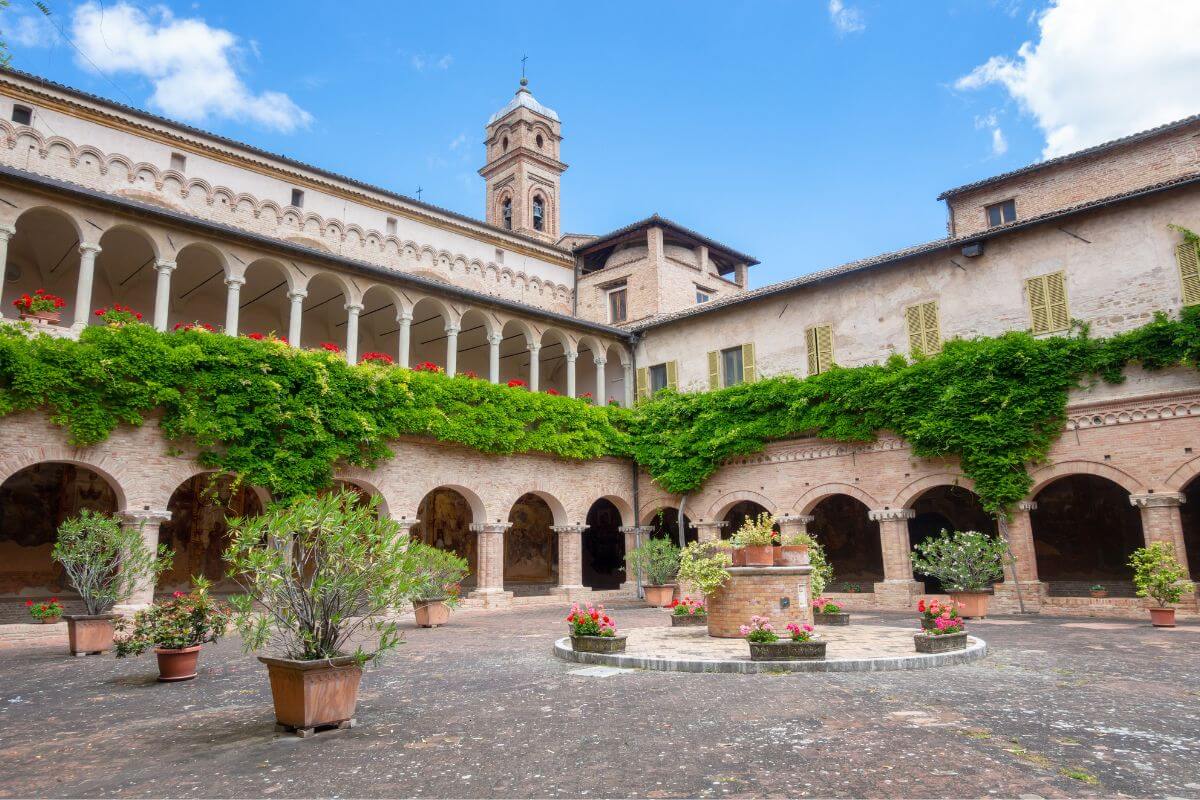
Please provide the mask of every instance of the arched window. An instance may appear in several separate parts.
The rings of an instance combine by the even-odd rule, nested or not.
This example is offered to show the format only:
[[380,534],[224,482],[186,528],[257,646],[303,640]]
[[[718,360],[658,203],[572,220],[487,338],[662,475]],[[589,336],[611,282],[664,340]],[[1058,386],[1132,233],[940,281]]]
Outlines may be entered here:
[[543,136],[539,133],[536,137],[536,145],[540,150],[543,146],[544,142]]
[[504,198],[502,205],[502,215],[503,225],[505,229],[512,230],[512,203],[511,198]]
[[502,138],[502,147],[504,152],[507,152],[509,145],[509,141],[507,137]]
[[545,221],[544,220],[545,215],[544,200],[540,195],[536,195],[533,200],[533,225],[535,230],[540,231],[544,230]]

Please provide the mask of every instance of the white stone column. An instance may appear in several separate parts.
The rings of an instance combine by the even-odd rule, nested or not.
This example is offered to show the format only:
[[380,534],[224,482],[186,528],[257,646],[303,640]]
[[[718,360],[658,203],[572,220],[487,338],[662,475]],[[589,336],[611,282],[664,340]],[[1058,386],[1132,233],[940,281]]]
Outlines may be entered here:
[[101,252],[101,247],[97,244],[85,242],[79,245],[80,262],[75,301],[75,316],[73,328],[76,332],[82,331],[88,325],[91,306],[96,256]]
[[[8,244],[9,240],[16,232],[14,227],[6,225],[0,225],[0,279],[6,273]],[[0,303],[0,317],[3,317],[3,309],[9,307]],[[2,284],[0,284],[0,294],[2,294]]]
[[913,603],[915,598],[924,593],[924,585],[914,579],[910,551],[908,521],[915,517],[915,510],[906,508],[892,509],[885,508],[868,511],[869,519],[879,522],[885,581],[875,584],[876,602],[890,608],[907,610]]
[[400,367],[407,368],[410,366],[410,349],[411,325],[413,318],[412,312],[407,310],[399,311],[397,317],[399,339],[398,350],[398,358],[397,362]]
[[244,277],[236,276],[230,276],[224,281],[227,287],[227,301],[226,310],[225,333],[231,336],[238,336],[238,331],[240,300],[240,289],[245,283]]
[[812,515],[780,515],[775,517],[780,529],[780,535],[781,541],[784,537],[799,535],[807,533],[807,525],[815,519]]
[[504,336],[500,333],[488,334],[487,340],[489,345],[489,381],[494,384],[499,384],[500,368],[500,346]]
[[1187,556],[1180,508],[1186,501],[1186,496],[1182,493],[1166,492],[1168,493],[1146,493],[1130,495],[1130,503],[1140,511],[1144,537],[1147,545],[1159,542],[1166,544],[1174,551],[1175,559],[1183,568],[1185,574],[1189,574]]
[[624,401],[624,406],[631,409],[635,401],[635,375],[632,363],[625,363],[623,367]]
[[602,357],[594,357],[594,362],[596,370],[596,404],[602,406],[607,404],[608,396],[605,375],[605,369],[606,359]]
[[[156,553],[159,545],[159,530],[161,523],[171,519],[171,511],[163,510],[138,510],[126,512],[120,515],[122,527],[140,530],[143,545],[152,553]],[[114,607],[113,611],[127,616],[152,604],[155,586],[152,579],[139,581],[132,595],[124,602]]]
[[476,573],[476,587],[468,597],[481,600],[484,607],[507,606],[510,596],[503,588],[504,558],[504,534],[512,523],[472,523],[469,529],[478,534]]
[[176,262],[165,260],[156,261],[155,268],[157,274],[154,312],[153,317],[153,324],[156,330],[165,331],[167,327],[170,301],[171,275],[176,268]]
[[587,526],[583,525],[558,525],[550,528],[558,534],[559,558],[559,584],[551,590],[552,594],[559,595],[569,600],[586,590],[582,582],[582,535]]
[[576,361],[579,353],[569,350],[565,352],[566,364],[566,380],[567,396],[572,397],[576,397]]
[[541,345],[537,343],[528,344],[528,350],[530,354],[529,381],[529,391],[534,392],[539,391],[540,364],[539,360],[539,356]]
[[290,309],[288,331],[287,335],[288,341],[291,346],[299,348],[301,344],[303,303],[307,296],[307,291],[292,291],[287,294],[290,302]]
[[451,324],[447,324],[445,330],[447,341],[447,349],[445,373],[449,376],[455,376],[457,368],[457,338],[460,328]]
[[360,304],[348,303],[343,306],[347,312],[347,325],[345,348],[347,364],[357,364],[359,337],[358,328],[359,316],[364,307]]

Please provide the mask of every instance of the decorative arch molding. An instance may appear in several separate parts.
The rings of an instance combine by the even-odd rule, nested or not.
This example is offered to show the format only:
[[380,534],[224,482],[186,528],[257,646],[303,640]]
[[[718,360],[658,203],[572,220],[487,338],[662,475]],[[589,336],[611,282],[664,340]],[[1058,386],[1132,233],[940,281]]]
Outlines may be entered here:
[[749,490],[739,490],[723,495],[711,504],[708,511],[703,518],[706,521],[721,521],[731,508],[739,502],[747,501],[754,502],[767,509],[770,513],[775,514],[781,508],[779,504],[764,495]]
[[975,485],[971,479],[960,473],[942,473],[923,477],[912,482],[899,491],[893,501],[889,504],[891,508],[907,508],[921,496],[928,491],[941,486],[952,486],[964,488],[975,494]]
[[[83,227],[81,220],[65,208],[43,203],[39,203],[22,210],[11,220],[14,226],[27,216],[36,212],[43,212],[51,214],[62,219],[73,228],[77,238],[80,242],[84,241],[82,233]],[[97,241],[100,236],[96,236]]]
[[[639,515],[640,525],[647,525],[652,524],[655,514],[661,509],[673,509],[678,511],[679,507],[679,503],[674,500],[665,499],[657,502],[651,502],[644,504]],[[684,514],[691,520],[692,516]]]
[[[125,511],[129,505],[126,487],[136,481],[128,475],[126,468],[113,456],[101,453],[91,449],[73,448],[65,446],[51,445],[6,452],[0,460],[0,485],[22,470],[43,463],[63,463],[76,465],[93,471],[107,482],[116,496],[118,512]],[[165,499],[162,504],[154,507],[165,507]]]
[[1185,463],[1176,469],[1164,482],[1163,491],[1168,492],[1184,492],[1188,485],[1200,472],[1200,456]]
[[617,509],[620,515],[622,526],[632,526],[636,524],[632,506],[628,501],[618,495],[608,494],[592,499],[587,505],[583,512],[583,517],[585,522],[588,513],[598,500],[605,500],[613,504]]
[[1104,463],[1082,460],[1074,460],[1057,463],[1036,471],[1032,475],[1034,483],[1029,492],[1029,499],[1033,498],[1049,484],[1060,478],[1072,475],[1083,474],[1106,478],[1119,485],[1131,494],[1145,492],[1146,488],[1140,481],[1123,471]]
[[792,514],[810,514],[817,504],[828,497],[840,494],[852,497],[860,501],[869,509],[883,508],[883,504],[866,492],[858,487],[843,483],[826,483],[810,489],[802,495],[792,506]]
[[535,495],[545,502],[551,511],[554,525],[583,524],[583,520],[571,521],[565,506],[554,494],[543,488],[521,487],[514,496],[511,492],[507,495],[507,501],[500,501],[499,505],[504,509],[502,519],[507,520],[508,516],[521,497],[527,494]]
[[[487,512],[484,502],[476,492],[460,484],[448,483],[439,483],[427,487],[416,497],[416,501],[413,506],[414,516],[421,503],[433,492],[441,489],[454,491],[466,501],[471,510],[471,524],[484,524],[488,522]],[[404,505],[396,504],[393,508],[402,508]]]

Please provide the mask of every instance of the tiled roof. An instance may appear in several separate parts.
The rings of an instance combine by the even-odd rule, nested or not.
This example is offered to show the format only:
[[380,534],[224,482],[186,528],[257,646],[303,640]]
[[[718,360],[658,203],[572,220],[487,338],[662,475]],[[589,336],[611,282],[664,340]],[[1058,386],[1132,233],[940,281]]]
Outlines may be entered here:
[[636,230],[656,226],[673,229],[678,233],[696,239],[712,249],[718,250],[750,266],[761,263],[752,256],[740,252],[730,247],[655,213],[648,217],[597,237],[574,248],[575,253],[603,246],[611,241]]

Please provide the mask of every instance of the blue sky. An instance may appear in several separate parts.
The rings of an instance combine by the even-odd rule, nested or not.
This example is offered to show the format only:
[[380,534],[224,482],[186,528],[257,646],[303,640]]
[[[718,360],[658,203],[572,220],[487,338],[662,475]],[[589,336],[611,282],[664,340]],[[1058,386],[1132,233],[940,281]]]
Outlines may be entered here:
[[1139,4],[1094,0],[896,3],[852,0],[566,4],[533,4],[526,15],[514,4],[362,2],[342,5],[293,1],[282,14],[273,2],[53,2],[53,27],[25,0],[14,0],[0,21],[17,67],[398,191],[473,216],[483,215],[482,125],[516,90],[521,56],[527,54],[531,90],[564,120],[563,229],[600,234],[656,211],[759,258],[752,285],[768,283],[945,235],[945,207],[934,198],[944,189],[1200,110],[1197,4],[1152,0]]

